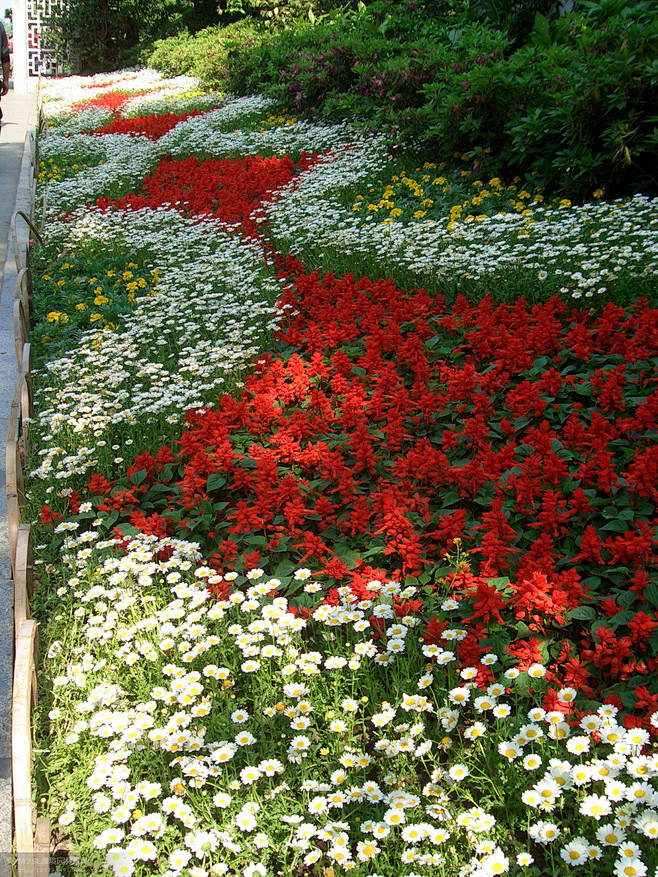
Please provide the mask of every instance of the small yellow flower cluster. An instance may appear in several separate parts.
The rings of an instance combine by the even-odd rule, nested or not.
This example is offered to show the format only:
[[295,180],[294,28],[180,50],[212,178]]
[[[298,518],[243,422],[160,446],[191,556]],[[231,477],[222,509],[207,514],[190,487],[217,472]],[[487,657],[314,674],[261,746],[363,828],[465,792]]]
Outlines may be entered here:
[[88,160],[76,159],[70,159],[65,155],[61,155],[57,157],[50,157],[39,162],[38,181],[40,185],[53,181],[57,181],[69,178],[95,164],[102,164],[103,160],[93,163]]
[[85,262],[74,265],[65,260],[58,268],[52,269],[37,280],[37,289],[40,295],[38,301],[45,309],[45,319],[54,325],[55,331],[41,337],[41,344],[49,345],[56,341],[58,334],[56,328],[71,324],[84,327],[89,323],[116,332],[120,321],[118,315],[141,298],[155,293],[161,272],[157,269],[137,273],[139,266],[133,262],[127,262],[122,272],[112,268],[93,274],[98,262]]
[[[454,229],[456,223],[483,219],[495,214],[518,213],[532,221],[535,206],[543,203],[545,199],[541,188],[519,188],[522,179],[516,176],[510,185],[503,183],[499,177],[492,177],[486,183],[470,170],[457,170],[426,161],[422,167],[417,167],[411,172],[401,170],[384,183],[380,191],[375,187],[369,188],[368,197],[358,194],[352,209],[355,213],[363,212],[363,208],[386,224],[397,220],[407,222],[429,219],[445,220],[448,230]],[[571,206],[569,199],[553,199],[552,205],[566,208]],[[604,192],[599,189],[593,194],[595,198],[601,198]],[[469,156],[457,156],[464,160]]]
[[297,117],[289,115],[285,113],[268,115],[266,119],[260,119],[254,122],[251,126],[251,130],[257,131],[263,133],[269,129],[274,128],[294,125],[297,121]]

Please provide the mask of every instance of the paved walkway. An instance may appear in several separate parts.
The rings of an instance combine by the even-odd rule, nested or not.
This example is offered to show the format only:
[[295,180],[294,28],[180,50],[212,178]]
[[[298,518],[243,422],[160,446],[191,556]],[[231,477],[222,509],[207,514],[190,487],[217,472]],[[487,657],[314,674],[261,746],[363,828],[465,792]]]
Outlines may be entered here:
[[[0,129],[0,449],[0,753],[0,877],[9,877],[11,870],[7,861],[12,848],[11,733],[11,703],[14,635],[13,630],[13,590],[7,530],[5,485],[5,450],[8,414],[17,376],[12,319],[16,267],[9,235],[10,220],[15,209],[21,209],[29,216],[31,175],[29,145],[26,138],[36,124],[36,98],[34,94],[22,94],[11,91],[1,100],[3,118]],[[28,235],[27,225],[19,219],[19,241],[25,242]]]

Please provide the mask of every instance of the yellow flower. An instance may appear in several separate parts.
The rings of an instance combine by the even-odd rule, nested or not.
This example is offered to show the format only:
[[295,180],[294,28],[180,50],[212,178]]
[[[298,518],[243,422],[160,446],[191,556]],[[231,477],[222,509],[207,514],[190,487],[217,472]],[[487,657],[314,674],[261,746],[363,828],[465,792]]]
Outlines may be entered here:
[[123,272],[122,277],[123,281],[128,281],[132,279],[133,275],[134,274],[130,271],[127,270]]
[[62,312],[52,311],[47,314],[47,321],[55,323],[56,322],[64,322],[68,319],[66,314]]
[[98,306],[101,306],[109,301],[109,299],[103,295],[99,294],[94,297],[93,303]]
[[127,293],[128,292],[134,294],[138,288],[138,285],[136,281],[130,281],[126,286]]
[[98,313],[92,313],[90,316],[90,322],[95,322],[101,319],[102,319],[102,314]]
[[137,279],[137,284],[139,288],[144,288],[148,285],[145,279],[141,277]]
[[392,218],[396,218],[402,215],[403,211],[399,208],[394,208],[390,211],[390,215]]
[[559,202],[559,206],[567,208],[571,206],[571,201],[568,199],[561,199]]
[[604,193],[602,189],[598,188],[593,193],[593,197],[597,199],[602,198]]
[[416,210],[413,214],[413,218],[415,219],[419,219],[423,218],[426,214],[426,211],[420,210]]
[[79,303],[76,305],[76,309],[79,311],[83,311],[86,309],[86,305],[83,303]]
[[41,341],[42,343],[46,344],[52,341],[52,340],[51,336],[45,335],[43,335]]

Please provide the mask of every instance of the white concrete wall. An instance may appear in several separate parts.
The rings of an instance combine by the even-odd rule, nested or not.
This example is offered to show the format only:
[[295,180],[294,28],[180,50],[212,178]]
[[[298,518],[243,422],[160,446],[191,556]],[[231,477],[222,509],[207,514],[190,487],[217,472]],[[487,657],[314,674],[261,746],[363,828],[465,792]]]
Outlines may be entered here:
[[24,93],[35,89],[36,85],[31,85],[28,80],[27,24],[26,0],[13,0],[12,6],[13,12],[12,24],[13,28],[13,87],[16,92]]

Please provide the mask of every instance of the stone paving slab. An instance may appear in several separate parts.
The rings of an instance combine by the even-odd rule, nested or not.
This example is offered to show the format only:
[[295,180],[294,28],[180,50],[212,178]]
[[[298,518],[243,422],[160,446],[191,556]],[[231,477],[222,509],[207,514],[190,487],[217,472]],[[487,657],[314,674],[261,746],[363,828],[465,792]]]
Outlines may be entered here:
[[[11,752],[11,705],[13,658],[13,590],[7,529],[5,489],[5,454],[7,418],[17,376],[12,317],[14,290],[17,272],[9,234],[10,219],[15,209],[20,209],[29,215],[31,177],[29,135],[36,128],[36,95],[11,92],[2,98],[3,119],[0,128],[0,442],[0,877],[11,877],[12,823]],[[30,234],[26,223],[20,220],[17,229],[20,244],[23,248]]]

